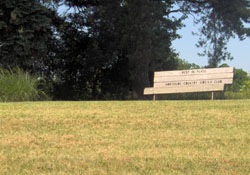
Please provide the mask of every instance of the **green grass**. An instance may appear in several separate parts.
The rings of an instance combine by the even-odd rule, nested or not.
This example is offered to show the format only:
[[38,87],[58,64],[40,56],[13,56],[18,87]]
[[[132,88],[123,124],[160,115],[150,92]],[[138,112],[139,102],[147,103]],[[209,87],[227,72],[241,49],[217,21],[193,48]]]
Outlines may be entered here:
[[18,68],[11,70],[0,69],[0,101],[13,101],[31,101],[41,99],[46,97],[46,94],[40,90],[38,90],[38,85],[39,83],[37,77],[33,76],[26,72],[25,72]]
[[250,174],[250,100],[230,100],[226,101],[180,101],[106,102],[45,102],[11,103],[0,103],[0,174],[92,174],[100,175],[105,174],[146,174],[213,174]]

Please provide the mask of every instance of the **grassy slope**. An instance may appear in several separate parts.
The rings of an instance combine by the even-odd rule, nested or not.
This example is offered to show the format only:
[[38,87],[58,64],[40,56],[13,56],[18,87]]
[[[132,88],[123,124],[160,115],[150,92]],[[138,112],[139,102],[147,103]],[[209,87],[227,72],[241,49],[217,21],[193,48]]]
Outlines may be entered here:
[[52,102],[30,103],[0,103],[0,174],[127,174],[250,174],[250,101],[161,101],[149,102]]

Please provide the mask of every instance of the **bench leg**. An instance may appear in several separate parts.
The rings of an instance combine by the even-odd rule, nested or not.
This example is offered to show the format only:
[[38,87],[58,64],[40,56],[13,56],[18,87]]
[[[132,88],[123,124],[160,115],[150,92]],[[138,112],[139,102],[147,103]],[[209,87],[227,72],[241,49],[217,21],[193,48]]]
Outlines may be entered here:
[[211,95],[211,100],[214,100],[214,92],[212,92]]
[[156,99],[156,95],[153,95],[153,101],[157,100]]

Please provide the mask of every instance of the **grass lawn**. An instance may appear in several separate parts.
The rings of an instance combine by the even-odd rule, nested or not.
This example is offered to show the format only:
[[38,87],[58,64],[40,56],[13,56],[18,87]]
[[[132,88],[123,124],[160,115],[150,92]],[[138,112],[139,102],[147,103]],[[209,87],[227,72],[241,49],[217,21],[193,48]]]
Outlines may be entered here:
[[88,174],[92,175],[113,174],[146,174],[203,174],[250,174],[250,100],[227,101],[162,101],[90,102],[39,102],[17,103],[0,103],[0,174],[14,175],[19,174],[30,174],[34,175],[43,174]]

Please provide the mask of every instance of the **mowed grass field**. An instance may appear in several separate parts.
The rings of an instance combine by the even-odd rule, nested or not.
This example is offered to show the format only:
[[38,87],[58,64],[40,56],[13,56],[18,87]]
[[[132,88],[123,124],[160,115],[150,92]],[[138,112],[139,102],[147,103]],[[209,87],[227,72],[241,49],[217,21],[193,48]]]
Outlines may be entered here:
[[98,175],[115,174],[133,175],[142,174],[203,174],[250,174],[250,100],[229,101],[132,101],[120,102],[116,101],[110,102],[46,102],[0,103],[0,174],[14,175],[19,174],[30,174],[34,175],[41,174],[94,174]]

